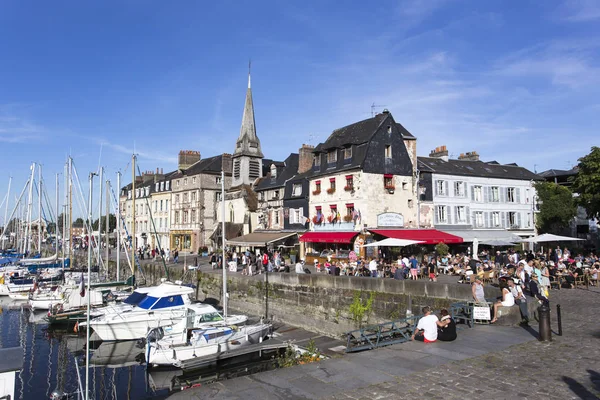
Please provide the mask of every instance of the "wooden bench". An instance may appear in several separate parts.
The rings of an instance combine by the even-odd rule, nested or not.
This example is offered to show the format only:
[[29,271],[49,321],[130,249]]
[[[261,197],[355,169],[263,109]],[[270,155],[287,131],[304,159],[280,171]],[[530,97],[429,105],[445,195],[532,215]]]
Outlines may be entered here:
[[550,288],[551,290],[553,286],[556,286],[558,290],[560,290],[562,285],[562,281],[561,277],[557,276],[551,276],[549,277],[550,283]]

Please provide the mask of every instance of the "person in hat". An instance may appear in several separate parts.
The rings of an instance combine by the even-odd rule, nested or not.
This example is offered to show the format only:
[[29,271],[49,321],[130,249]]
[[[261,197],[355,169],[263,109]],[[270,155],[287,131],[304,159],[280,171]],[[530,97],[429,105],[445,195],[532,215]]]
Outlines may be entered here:
[[538,280],[539,279],[537,275],[533,274],[530,281],[529,282],[529,291],[532,297],[536,298],[541,304],[548,304],[549,300],[541,293]]

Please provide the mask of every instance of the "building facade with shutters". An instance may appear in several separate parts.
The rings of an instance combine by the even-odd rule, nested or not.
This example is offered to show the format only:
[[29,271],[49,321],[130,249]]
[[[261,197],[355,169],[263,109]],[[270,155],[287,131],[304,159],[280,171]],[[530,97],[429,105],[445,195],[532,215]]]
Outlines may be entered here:
[[[485,239],[516,240],[520,237],[528,237],[535,235],[535,206],[536,194],[533,183],[541,178],[532,172],[515,164],[502,165],[496,162],[484,162],[479,160],[479,155],[475,152],[463,154],[457,159],[448,159],[448,149],[443,146],[432,151],[429,157],[418,157],[418,166],[420,174],[420,196],[421,220],[438,229],[446,231],[465,230],[491,230],[485,235]],[[474,234],[465,234],[466,242]]]

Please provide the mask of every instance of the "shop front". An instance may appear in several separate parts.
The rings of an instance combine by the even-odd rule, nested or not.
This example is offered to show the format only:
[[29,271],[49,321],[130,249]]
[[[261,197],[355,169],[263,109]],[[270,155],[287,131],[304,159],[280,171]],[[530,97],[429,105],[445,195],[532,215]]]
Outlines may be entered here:
[[305,250],[302,256],[307,263],[314,263],[316,259],[320,263],[327,261],[334,261],[353,262],[364,255],[365,250],[362,246],[365,242],[365,235],[355,231],[346,231],[344,232],[337,231],[333,232],[308,232],[303,234],[299,239],[304,245]]
[[177,249],[180,251],[195,251],[193,244],[194,232],[190,231],[177,231],[171,233],[170,246],[171,250]]

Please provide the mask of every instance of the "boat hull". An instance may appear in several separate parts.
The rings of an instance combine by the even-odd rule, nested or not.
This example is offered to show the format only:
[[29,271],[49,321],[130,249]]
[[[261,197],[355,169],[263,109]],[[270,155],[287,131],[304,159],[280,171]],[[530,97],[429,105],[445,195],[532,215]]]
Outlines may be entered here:
[[225,340],[213,343],[178,345],[170,346],[168,341],[162,340],[155,342],[147,342],[146,360],[148,365],[157,366],[171,366],[180,367],[181,363],[192,359],[197,360],[204,358],[214,357],[219,354],[226,353],[247,345],[259,343],[269,334],[271,328],[271,324],[259,324],[255,325],[249,325],[241,328]]

